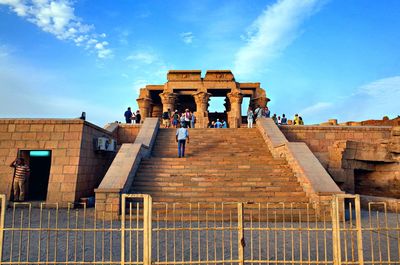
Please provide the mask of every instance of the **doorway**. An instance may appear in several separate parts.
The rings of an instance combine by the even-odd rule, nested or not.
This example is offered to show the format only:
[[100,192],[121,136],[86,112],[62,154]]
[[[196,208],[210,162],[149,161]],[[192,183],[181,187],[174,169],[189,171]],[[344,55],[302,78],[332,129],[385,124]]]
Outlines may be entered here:
[[31,201],[45,201],[47,196],[48,185],[50,173],[51,163],[51,150],[20,150],[20,156],[25,158],[28,163],[30,167],[30,175],[27,181],[26,186],[26,200]]

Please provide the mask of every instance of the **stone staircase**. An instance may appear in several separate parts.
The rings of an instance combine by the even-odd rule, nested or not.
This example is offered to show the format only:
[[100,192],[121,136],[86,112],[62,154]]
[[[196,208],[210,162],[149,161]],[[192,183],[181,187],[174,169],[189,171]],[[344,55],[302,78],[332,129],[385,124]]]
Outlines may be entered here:
[[184,158],[177,158],[177,144],[175,140],[175,129],[160,129],[152,153],[152,157],[148,159],[143,159],[135,177],[131,192],[150,194],[155,202],[159,203],[236,202],[244,202],[256,205],[258,203],[268,204],[270,208],[282,208],[282,203],[294,203],[296,209],[302,209],[306,211],[313,211],[308,205],[308,198],[290,168],[285,159],[273,157],[258,129],[237,128],[239,129],[189,129],[190,142],[186,147],[186,153]]

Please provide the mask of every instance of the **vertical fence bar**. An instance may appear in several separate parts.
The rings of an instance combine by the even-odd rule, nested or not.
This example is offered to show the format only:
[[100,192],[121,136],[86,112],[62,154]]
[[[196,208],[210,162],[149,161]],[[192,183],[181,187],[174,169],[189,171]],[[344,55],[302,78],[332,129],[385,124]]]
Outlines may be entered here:
[[244,248],[245,244],[244,233],[244,219],[243,212],[244,214],[243,207],[243,203],[239,203],[237,204],[238,210],[238,235],[238,261],[239,259],[238,265],[244,265]]
[[152,198],[148,195],[144,195],[143,200],[144,198],[144,203],[143,230],[143,244],[144,242],[143,249],[143,264],[146,265],[151,265],[151,255],[152,255],[151,251],[151,247],[152,241],[151,243],[152,231]]
[[[356,195],[355,198],[355,203],[356,217],[357,237],[357,241],[358,259],[358,263],[359,265],[363,265],[364,264],[363,251],[362,232],[361,214],[360,199],[360,195]],[[387,250],[390,252],[390,249]]]
[[121,203],[121,243],[121,255],[120,253],[121,261],[121,265],[124,265],[125,263],[125,228],[126,204],[126,194],[122,194]]
[[5,219],[6,203],[6,196],[3,194],[0,195],[1,203],[1,208],[0,225],[0,262],[2,261],[3,247],[4,228]]
[[332,200],[331,210],[332,224],[332,228],[333,258],[333,264],[336,265],[341,265],[341,251],[340,249],[341,245],[340,238],[340,234],[339,203],[339,198],[335,196]]

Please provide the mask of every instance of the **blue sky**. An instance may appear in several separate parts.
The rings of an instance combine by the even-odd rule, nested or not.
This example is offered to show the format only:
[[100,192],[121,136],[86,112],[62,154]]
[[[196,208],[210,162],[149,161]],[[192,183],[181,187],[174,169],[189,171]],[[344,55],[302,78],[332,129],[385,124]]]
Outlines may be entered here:
[[137,108],[136,101],[139,89],[147,84],[164,84],[168,69],[231,69],[239,82],[260,82],[271,101],[269,105],[272,113],[283,114],[291,117],[296,113],[302,115],[306,124],[319,123],[335,117],[341,122],[352,120],[379,119],[386,115],[393,118],[399,115],[400,81],[400,1],[396,0],[242,0],[196,1],[82,0],[78,1],[60,0],[0,0],[0,117],[78,117],[82,111],[86,111],[88,120],[101,126],[110,121],[123,120],[122,114],[128,105]]

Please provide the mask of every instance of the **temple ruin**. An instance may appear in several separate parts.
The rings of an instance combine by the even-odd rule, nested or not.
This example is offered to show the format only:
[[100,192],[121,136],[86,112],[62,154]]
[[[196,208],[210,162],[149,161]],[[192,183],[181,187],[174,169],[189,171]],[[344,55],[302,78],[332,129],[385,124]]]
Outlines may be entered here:
[[[163,111],[176,110],[182,112],[187,108],[194,112],[197,120],[196,125],[197,128],[206,128],[211,120],[219,118],[227,121],[229,127],[234,128],[238,128],[242,123],[242,118],[241,107],[244,97],[250,97],[250,106],[254,108],[258,105],[262,106],[266,106],[269,100],[264,89],[260,87],[260,83],[249,83],[251,82],[242,83],[236,82],[234,76],[230,70],[207,70],[204,79],[201,75],[201,70],[170,70],[167,75],[167,82],[162,85],[148,85],[144,88],[140,89],[140,94],[137,102],[143,118],[150,117],[160,117]],[[222,113],[210,113],[208,109],[209,105],[209,101],[211,97],[225,97],[225,111]]]

